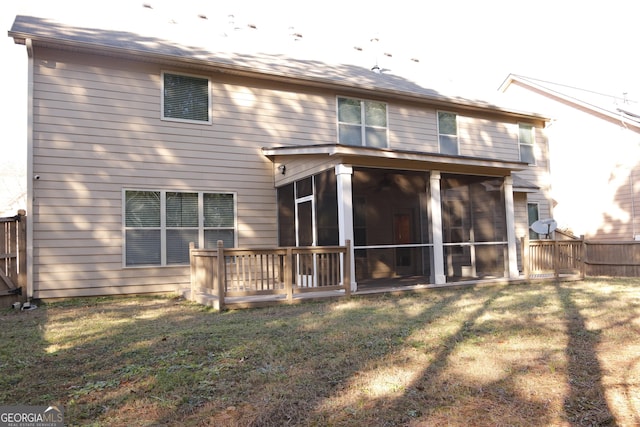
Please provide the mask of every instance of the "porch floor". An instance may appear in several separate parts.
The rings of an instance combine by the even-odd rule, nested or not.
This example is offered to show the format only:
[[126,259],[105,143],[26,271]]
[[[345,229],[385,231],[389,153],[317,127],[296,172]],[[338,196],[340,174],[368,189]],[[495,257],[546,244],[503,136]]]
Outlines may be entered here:
[[[523,275],[515,279],[497,278],[474,279],[436,284],[429,283],[429,277],[417,276],[382,279],[371,279],[358,282],[358,290],[350,294],[354,296],[387,293],[396,293],[432,289],[503,284],[514,284],[535,281],[547,281],[555,279],[553,273],[531,275],[528,279]],[[284,304],[294,304],[308,301],[332,298],[342,298],[346,296],[344,290],[325,291],[294,293],[293,301],[289,302],[284,294],[231,297],[226,297],[224,303],[225,308],[230,309],[250,308]],[[200,293],[194,297],[194,301],[207,306],[214,306],[215,295]],[[581,280],[580,275],[570,274],[561,274],[558,279],[562,281]],[[190,299],[190,288],[182,288],[177,291],[183,298]]]

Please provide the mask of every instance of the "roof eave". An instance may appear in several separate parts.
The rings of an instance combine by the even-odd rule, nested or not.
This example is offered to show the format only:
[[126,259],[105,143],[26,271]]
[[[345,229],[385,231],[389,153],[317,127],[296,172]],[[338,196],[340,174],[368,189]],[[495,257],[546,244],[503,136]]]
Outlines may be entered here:
[[488,170],[503,171],[502,175],[507,175],[511,172],[523,171],[530,167],[527,163],[516,161],[505,161],[493,159],[462,156],[452,156],[435,153],[429,153],[351,146],[336,144],[325,144],[321,145],[299,146],[269,147],[262,147],[262,153],[266,156],[273,159],[279,156],[321,155],[355,159],[360,158],[372,158],[393,161],[406,161],[422,163],[430,167],[441,164],[443,171],[452,167],[480,167]]

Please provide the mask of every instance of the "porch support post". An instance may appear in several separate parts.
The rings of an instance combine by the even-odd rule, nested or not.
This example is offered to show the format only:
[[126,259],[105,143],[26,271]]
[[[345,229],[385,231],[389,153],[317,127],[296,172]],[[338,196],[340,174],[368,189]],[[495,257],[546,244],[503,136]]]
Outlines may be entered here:
[[[339,164],[335,166],[335,170],[337,185],[338,221],[339,233],[339,244],[342,246],[346,245],[347,240],[354,242],[352,192],[352,180],[353,168],[349,165]],[[354,292],[357,290],[357,284],[355,278],[355,259],[353,251],[353,243],[350,247],[350,256],[342,259],[350,261],[348,266],[342,266],[350,269],[351,291]]]
[[433,277],[435,284],[446,284],[446,277],[444,271],[444,256],[443,243],[442,224],[441,201],[441,176],[440,171],[431,171],[430,176],[430,205],[431,227],[433,243]]
[[518,278],[519,274],[517,262],[517,251],[515,227],[515,216],[513,192],[513,180],[512,176],[505,176],[504,181],[504,192],[506,221],[507,237],[508,253],[508,278]]

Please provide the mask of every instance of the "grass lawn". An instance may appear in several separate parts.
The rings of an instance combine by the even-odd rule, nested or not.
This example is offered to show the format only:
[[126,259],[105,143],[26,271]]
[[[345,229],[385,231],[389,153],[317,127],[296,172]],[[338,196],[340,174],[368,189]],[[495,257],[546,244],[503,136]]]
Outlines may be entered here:
[[66,422],[72,425],[121,426],[149,425],[216,426],[507,426],[640,425],[640,279],[590,280],[577,282],[439,289],[399,296],[383,295],[220,313],[171,297],[91,298],[52,303],[27,312],[0,308],[0,404],[63,405]]

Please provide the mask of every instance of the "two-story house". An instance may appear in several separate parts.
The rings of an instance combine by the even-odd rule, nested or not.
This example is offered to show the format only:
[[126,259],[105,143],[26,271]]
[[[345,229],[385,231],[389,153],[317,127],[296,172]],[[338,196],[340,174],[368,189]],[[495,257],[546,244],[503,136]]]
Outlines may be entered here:
[[376,281],[412,278],[437,285],[471,279],[519,277],[519,241],[534,219],[552,216],[548,192],[548,158],[544,116],[511,110],[484,102],[446,96],[398,76],[351,65],[338,65],[274,55],[219,52],[128,32],[73,27],[35,17],[18,16],[8,35],[27,48],[29,77],[28,196],[28,296],[38,298],[170,291],[189,282],[188,244],[213,248],[220,239],[229,247],[262,247],[352,244],[352,286],[354,290]]

